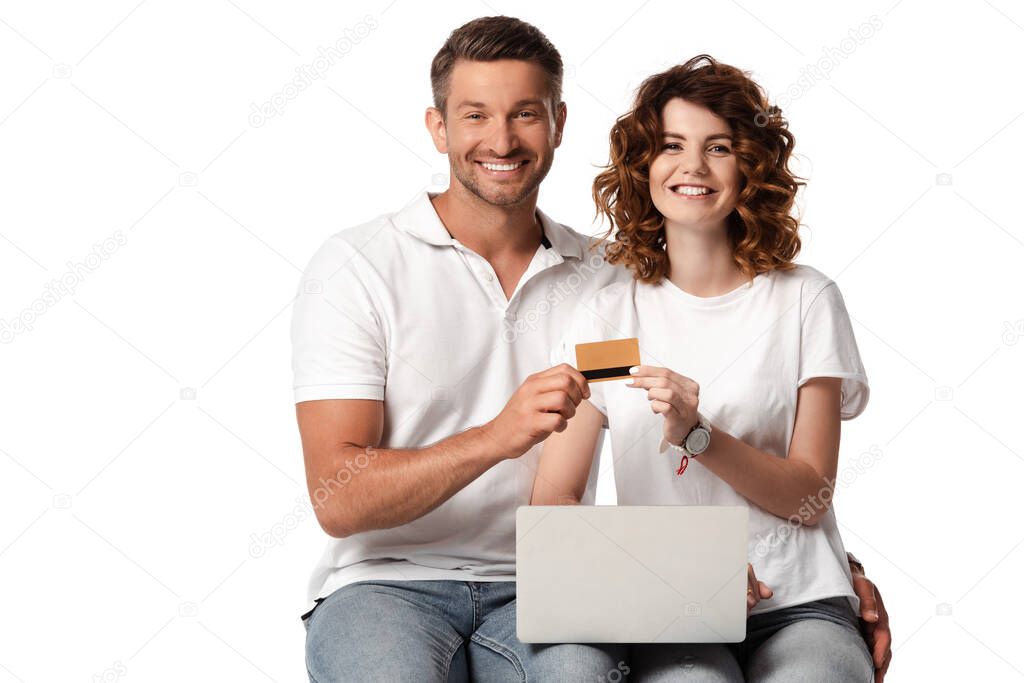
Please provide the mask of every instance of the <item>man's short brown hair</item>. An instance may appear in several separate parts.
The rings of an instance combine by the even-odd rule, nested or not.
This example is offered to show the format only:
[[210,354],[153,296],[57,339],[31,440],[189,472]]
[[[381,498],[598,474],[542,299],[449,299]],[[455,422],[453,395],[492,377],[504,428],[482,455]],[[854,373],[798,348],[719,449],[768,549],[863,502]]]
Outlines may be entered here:
[[563,64],[559,52],[540,30],[534,26],[517,18],[505,16],[492,16],[475,19],[453,31],[433,60],[431,67],[431,79],[434,104],[445,116],[447,99],[450,89],[450,76],[456,62],[460,59],[476,61],[495,61],[505,59],[520,60],[535,63],[543,69],[548,77],[549,93],[553,107],[560,103],[563,72]]

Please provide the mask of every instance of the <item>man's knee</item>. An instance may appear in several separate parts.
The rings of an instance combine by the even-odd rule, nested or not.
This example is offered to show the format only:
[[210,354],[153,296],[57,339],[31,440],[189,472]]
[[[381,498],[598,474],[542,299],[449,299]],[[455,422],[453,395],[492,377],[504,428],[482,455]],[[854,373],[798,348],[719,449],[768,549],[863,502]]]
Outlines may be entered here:
[[319,682],[359,680],[430,681],[460,680],[459,672],[451,669],[465,666],[465,653],[459,656],[464,640],[443,615],[402,596],[400,588],[379,584],[365,583],[346,586],[333,593],[320,603],[306,621],[306,663],[311,681]]

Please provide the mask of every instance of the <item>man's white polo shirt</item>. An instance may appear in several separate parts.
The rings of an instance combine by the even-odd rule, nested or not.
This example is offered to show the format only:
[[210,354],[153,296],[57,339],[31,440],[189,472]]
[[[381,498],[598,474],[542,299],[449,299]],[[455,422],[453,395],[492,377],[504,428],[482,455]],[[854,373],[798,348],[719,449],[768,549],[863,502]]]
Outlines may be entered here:
[[[576,304],[611,282],[631,277],[626,269],[605,264],[602,245],[588,248],[596,241],[555,222],[538,210],[545,239],[508,300],[489,262],[451,238],[425,193],[401,211],[334,234],[313,256],[302,278],[292,320],[294,396],[296,402],[323,399],[371,399],[384,401],[384,426],[380,448],[421,448],[494,418],[527,375],[549,368],[550,349],[561,339]],[[308,586],[310,602],[354,581],[373,579],[407,580],[444,579],[478,581],[515,580],[515,507],[529,503],[540,446],[517,458],[496,465],[436,509],[412,523],[393,529],[365,532],[342,539],[331,538]],[[322,482],[314,497],[344,496],[344,489],[372,460],[362,454],[330,481]]]

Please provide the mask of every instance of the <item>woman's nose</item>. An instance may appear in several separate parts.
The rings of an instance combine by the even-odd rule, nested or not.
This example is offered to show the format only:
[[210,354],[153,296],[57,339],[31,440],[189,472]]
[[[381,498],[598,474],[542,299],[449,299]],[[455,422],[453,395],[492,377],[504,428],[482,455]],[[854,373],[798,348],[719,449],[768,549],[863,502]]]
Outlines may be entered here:
[[702,175],[707,173],[708,169],[703,153],[693,151],[689,151],[680,156],[679,165],[679,169],[685,173],[697,175]]

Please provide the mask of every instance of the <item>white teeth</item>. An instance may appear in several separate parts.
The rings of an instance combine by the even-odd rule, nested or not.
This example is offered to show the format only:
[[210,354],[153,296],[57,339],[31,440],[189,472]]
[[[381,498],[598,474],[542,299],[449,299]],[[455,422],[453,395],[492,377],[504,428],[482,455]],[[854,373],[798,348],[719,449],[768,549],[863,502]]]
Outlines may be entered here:
[[710,194],[711,190],[705,187],[683,186],[679,186],[672,188],[672,191],[678,194],[689,196],[697,196]]
[[516,169],[524,163],[521,161],[509,164],[494,164],[485,162],[481,162],[486,169],[494,171],[511,171]]

